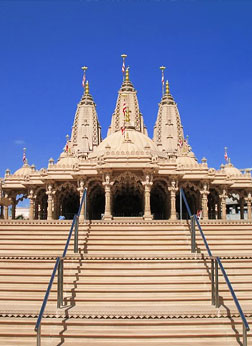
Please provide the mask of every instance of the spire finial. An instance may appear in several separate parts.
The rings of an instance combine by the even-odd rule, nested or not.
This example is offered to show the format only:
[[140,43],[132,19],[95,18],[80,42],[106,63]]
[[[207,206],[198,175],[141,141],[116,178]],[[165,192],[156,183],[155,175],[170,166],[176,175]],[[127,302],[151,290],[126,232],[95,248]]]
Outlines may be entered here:
[[167,79],[166,82],[166,93],[165,91],[166,95],[169,95],[170,93],[169,87],[169,83]]
[[121,56],[123,60],[122,67],[123,80],[124,82],[125,72],[125,60],[127,56],[126,54],[122,54]]
[[161,79],[162,87],[162,95],[164,95],[164,80],[165,82],[164,75],[164,71],[166,68],[166,67],[162,65],[160,68],[162,75]]
[[86,76],[86,72],[88,68],[87,66],[84,66],[80,68],[83,70],[83,75],[82,84],[83,88],[85,88]]
[[126,72],[125,81],[129,81],[129,65],[126,70]]
[[86,81],[85,88],[85,94],[88,95],[89,93],[89,83],[90,82]]

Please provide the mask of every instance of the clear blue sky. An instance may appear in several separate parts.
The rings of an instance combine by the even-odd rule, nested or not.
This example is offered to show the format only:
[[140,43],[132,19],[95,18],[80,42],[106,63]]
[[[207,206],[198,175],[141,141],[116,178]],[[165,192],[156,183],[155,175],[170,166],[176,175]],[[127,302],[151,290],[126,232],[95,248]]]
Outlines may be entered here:
[[26,146],[29,163],[34,163],[37,168],[47,167],[49,157],[57,159],[65,143],[65,134],[70,134],[76,108],[83,92],[81,84],[82,74],[80,67],[86,64],[89,68],[87,75],[95,102],[104,138],[109,125],[122,79],[121,70],[121,53],[128,54],[127,63],[131,69],[131,79],[138,92],[139,105],[151,138],[161,95],[161,80],[159,66],[166,65],[166,77],[170,82],[170,89],[178,105],[185,133],[198,159],[207,157],[209,166],[218,168],[224,160],[224,146],[228,146],[228,152],[234,165],[239,168],[252,167],[251,143],[252,89],[252,1],[233,0],[189,0],[159,1],[155,0],[59,1],[6,1],[0,0],[0,68],[1,84],[0,101],[1,137],[0,177],[8,167],[13,172],[22,165],[22,148]]

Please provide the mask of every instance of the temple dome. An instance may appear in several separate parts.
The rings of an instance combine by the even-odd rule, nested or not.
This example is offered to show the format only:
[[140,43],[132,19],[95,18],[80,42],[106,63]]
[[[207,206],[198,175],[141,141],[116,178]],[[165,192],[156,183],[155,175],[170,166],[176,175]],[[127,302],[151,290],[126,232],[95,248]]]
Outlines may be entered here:
[[16,176],[26,176],[31,174],[32,170],[31,166],[29,165],[27,164],[29,163],[26,163],[13,174]]
[[224,171],[227,175],[232,176],[241,176],[242,174],[238,168],[234,167],[232,163],[230,162],[224,166]]
[[60,166],[63,167],[72,167],[75,163],[79,162],[78,161],[77,157],[71,156],[66,153],[67,152],[62,152],[56,164],[56,165],[60,167]]
[[197,159],[196,159],[194,154],[193,152],[189,152],[189,153],[186,154],[188,155],[178,156],[177,159],[177,164],[180,166],[194,166],[198,164]]
[[115,153],[128,155],[129,154],[137,154],[150,153],[154,155],[162,155],[153,141],[149,137],[133,128],[126,128],[124,135],[120,130],[110,135],[95,149],[94,153],[90,154],[90,158],[91,157],[103,156],[106,152],[115,152]]

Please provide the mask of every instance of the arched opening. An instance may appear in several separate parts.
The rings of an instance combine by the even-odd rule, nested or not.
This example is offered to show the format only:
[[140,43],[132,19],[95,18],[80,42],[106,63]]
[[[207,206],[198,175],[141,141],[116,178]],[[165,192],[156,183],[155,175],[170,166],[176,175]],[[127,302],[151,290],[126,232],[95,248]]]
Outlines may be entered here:
[[[188,204],[192,214],[197,214],[197,209],[201,209],[200,198],[200,192],[198,191],[194,185],[188,186],[190,185],[182,185],[183,190],[185,194],[187,201]],[[176,195],[176,212],[179,217],[180,214],[180,195],[179,190]],[[182,202],[182,219],[187,219],[189,218],[187,210],[185,205],[183,201]]]
[[221,219],[221,209],[219,197],[219,194],[217,190],[213,188],[211,188],[209,189],[208,202],[208,218],[211,219]]
[[87,200],[88,200],[87,204],[88,218],[94,220],[101,220],[104,213],[105,207],[105,194],[104,189],[100,182],[93,182],[89,184],[88,191]]
[[63,196],[61,202],[61,215],[62,215],[67,219],[73,219],[74,215],[77,214],[79,207],[80,202],[78,193],[77,192],[71,191],[67,191]]
[[144,212],[144,208],[143,189],[140,179],[133,175],[125,174],[120,176],[116,179],[112,189],[113,193],[112,204],[112,215],[116,217],[136,217],[143,216]]
[[168,219],[170,216],[170,202],[168,198],[167,197],[167,192],[168,190],[166,182],[160,181],[154,181],[151,191],[150,199],[151,209],[151,215],[152,213],[154,219]]
[[48,196],[47,198],[46,190],[43,188],[38,191],[37,192],[37,197],[35,203],[35,219],[47,220],[47,208],[48,204],[47,202]]
[[58,191],[54,199],[54,207],[53,209],[54,213],[54,217],[57,218],[60,216],[64,216],[66,220],[67,219],[73,219],[74,215],[77,214],[79,208],[80,202],[80,198],[76,186],[67,183],[62,185],[58,188]]

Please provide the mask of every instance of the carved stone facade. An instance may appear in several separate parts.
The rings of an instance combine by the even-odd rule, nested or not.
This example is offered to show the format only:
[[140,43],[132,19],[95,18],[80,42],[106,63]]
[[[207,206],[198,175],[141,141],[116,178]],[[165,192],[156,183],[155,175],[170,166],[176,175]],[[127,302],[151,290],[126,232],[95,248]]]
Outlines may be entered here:
[[[12,175],[8,169],[1,183],[0,218],[10,218],[8,206],[12,205],[11,217],[15,219],[15,208],[19,201],[28,197],[30,202],[29,216],[30,220],[39,219],[53,220],[63,216],[70,220],[77,211],[85,188],[87,188],[87,214],[90,219],[101,219],[108,220],[125,217],[139,218],[147,220],[158,219],[177,220],[179,211],[179,189],[183,187],[193,213],[201,211],[203,219],[227,219],[227,199],[236,197],[241,219],[246,218],[251,220],[252,182],[250,172],[242,173],[229,162],[218,170],[209,167],[205,158],[199,163],[184,136],[183,129],[177,105],[170,93],[168,81],[166,85],[166,90],[159,104],[153,140],[148,136],[139,107],[136,90],[129,78],[129,70],[119,91],[115,109],[108,132],[108,136],[102,141],[95,103],[90,93],[88,83],[76,111],[71,136],[57,162],[50,158],[47,169],[36,170],[34,165],[30,166],[27,162]],[[84,206],[80,215],[80,221],[84,220]]]

